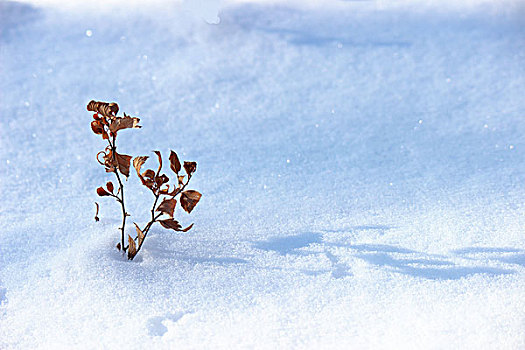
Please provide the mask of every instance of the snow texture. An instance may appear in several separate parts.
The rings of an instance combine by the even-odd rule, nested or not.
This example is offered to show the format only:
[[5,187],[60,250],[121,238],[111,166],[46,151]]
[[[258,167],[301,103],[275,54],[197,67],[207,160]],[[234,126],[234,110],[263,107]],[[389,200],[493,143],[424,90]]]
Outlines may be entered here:
[[[179,2],[78,8],[0,1],[1,86],[0,90],[0,349],[252,349],[525,349],[525,98],[525,9],[521,2],[433,2],[333,1],[333,7],[311,2],[302,7],[296,2],[230,3],[202,16]],[[136,260],[129,263],[116,250],[120,211],[116,203],[96,197],[95,188],[111,179],[93,158],[105,144],[90,131],[91,114],[84,108],[89,100],[118,101],[122,111],[141,118],[142,129],[121,132],[120,151],[135,155],[152,155],[150,150],[176,150],[183,159],[199,162],[193,185],[204,197],[190,216],[177,211],[183,225],[195,222],[195,229],[180,235],[155,226]],[[152,197],[132,175],[127,183],[128,205],[134,221],[144,224]],[[100,222],[94,222],[95,200],[101,204]]]

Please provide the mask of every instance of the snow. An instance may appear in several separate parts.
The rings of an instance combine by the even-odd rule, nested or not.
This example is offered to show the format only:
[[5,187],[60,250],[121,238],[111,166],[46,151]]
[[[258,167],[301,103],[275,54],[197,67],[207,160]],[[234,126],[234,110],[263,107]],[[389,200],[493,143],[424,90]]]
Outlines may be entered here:
[[[525,9],[519,1],[417,2],[352,1],[308,2],[207,2],[194,5],[156,1],[154,6],[131,4],[60,6],[55,2],[0,2],[1,59],[0,148],[0,349],[130,348],[177,349],[285,348],[298,349],[521,349],[525,348],[525,167],[524,163]],[[182,159],[199,162],[191,186],[204,194],[193,214],[175,213],[184,225],[196,222],[193,230],[180,235],[155,226],[138,257],[131,263],[113,248],[119,239],[119,206],[96,195],[95,189],[110,179],[94,158],[104,143],[90,131],[91,114],[84,109],[90,99],[118,102],[122,111],[141,118],[142,129],[123,131],[119,143],[122,153],[152,156],[151,150],[176,151]],[[152,198],[133,175],[125,185],[131,220],[145,224]],[[95,200],[101,204],[100,222],[94,222]]]

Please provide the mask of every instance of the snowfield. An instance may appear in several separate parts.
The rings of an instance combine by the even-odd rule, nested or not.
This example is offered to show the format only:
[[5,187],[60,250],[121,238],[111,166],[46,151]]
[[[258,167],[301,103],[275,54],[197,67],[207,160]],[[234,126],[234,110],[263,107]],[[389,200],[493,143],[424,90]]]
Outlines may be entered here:
[[[353,1],[307,2],[202,3],[201,7],[158,1],[149,6],[139,4],[78,7],[0,1],[0,151],[0,349],[525,349],[525,6],[518,1],[452,3]],[[142,129],[121,131],[118,151],[126,154],[154,156],[151,150],[176,151],[182,159],[199,162],[191,187],[204,195],[191,215],[175,212],[184,226],[195,222],[193,230],[179,234],[155,225],[136,259],[130,263],[114,248],[119,239],[120,207],[110,199],[97,197],[95,189],[112,178],[94,159],[105,143],[90,131],[91,114],[85,110],[90,99],[119,102],[121,111],[141,118]],[[133,173],[126,184],[130,234],[135,234],[132,222],[147,223],[152,197]],[[95,200],[101,204],[100,222],[94,222]],[[157,167],[153,156],[146,165]]]

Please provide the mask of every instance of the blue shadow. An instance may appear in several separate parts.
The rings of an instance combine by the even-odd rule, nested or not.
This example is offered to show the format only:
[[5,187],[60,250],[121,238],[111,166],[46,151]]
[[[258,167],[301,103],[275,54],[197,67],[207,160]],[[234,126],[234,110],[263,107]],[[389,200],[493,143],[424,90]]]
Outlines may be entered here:
[[263,250],[269,251],[273,251],[277,252],[282,255],[291,254],[299,254],[301,253],[295,250],[302,248],[307,247],[311,244],[318,243],[322,243],[322,235],[318,233],[312,233],[308,232],[300,234],[291,236],[281,237],[272,238],[266,241],[256,242],[254,243],[254,247]]

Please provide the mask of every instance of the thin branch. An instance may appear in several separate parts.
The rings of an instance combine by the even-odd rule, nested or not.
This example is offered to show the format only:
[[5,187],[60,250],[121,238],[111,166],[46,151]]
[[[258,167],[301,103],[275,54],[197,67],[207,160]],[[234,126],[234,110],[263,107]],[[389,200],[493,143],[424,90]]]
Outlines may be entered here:
[[172,195],[172,198],[174,198],[181,193],[182,193],[188,184],[191,178],[191,176],[192,175],[188,174],[188,177],[186,182],[181,188],[176,191],[174,195]]
[[114,197],[117,202],[121,203],[121,198],[116,195],[112,193],[108,192],[109,194],[109,196]]
[[142,240],[138,246],[136,251],[134,255],[129,258],[131,260],[139,253],[147,235],[150,229],[157,220],[163,213],[160,213],[156,215],[153,213],[155,213],[156,205],[160,196],[161,195],[157,193],[156,195],[155,193],[155,200],[151,210],[152,217],[150,221],[144,228],[142,231],[143,235],[144,235]]
[[155,195],[155,200],[152,207],[151,212],[152,216],[152,220],[153,220],[155,216],[154,212],[155,212],[157,202],[160,196],[160,194],[158,193],[156,194]]
[[113,142],[108,138],[108,142],[111,148],[112,154],[112,163],[114,167],[116,163],[117,165],[114,171],[116,177],[119,184],[119,189],[117,193],[120,193],[120,199],[118,196],[114,196],[121,205],[122,211],[122,216],[121,239],[121,245],[123,250],[126,251],[127,247],[125,245],[125,227],[127,214],[125,209],[124,194],[124,187],[118,172],[118,165],[116,159],[116,135],[112,135]]

